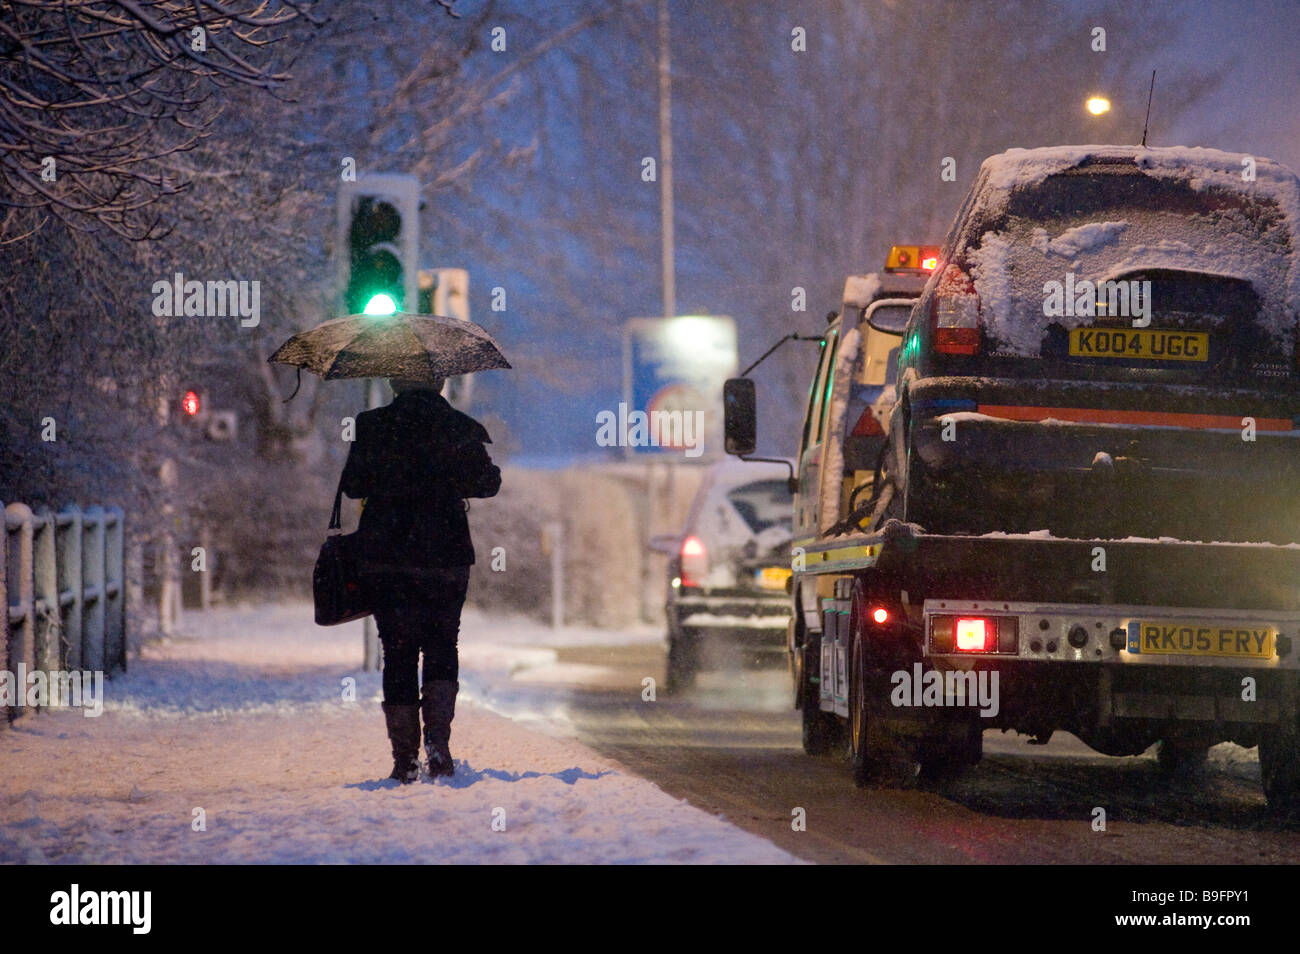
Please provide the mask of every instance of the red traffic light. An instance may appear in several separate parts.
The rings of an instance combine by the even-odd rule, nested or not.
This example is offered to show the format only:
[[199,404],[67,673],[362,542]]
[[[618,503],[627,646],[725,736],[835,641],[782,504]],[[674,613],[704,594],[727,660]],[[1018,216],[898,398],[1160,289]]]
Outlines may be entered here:
[[185,393],[181,404],[182,410],[187,416],[194,417],[198,415],[200,410],[200,402],[199,395],[194,390],[190,390]]

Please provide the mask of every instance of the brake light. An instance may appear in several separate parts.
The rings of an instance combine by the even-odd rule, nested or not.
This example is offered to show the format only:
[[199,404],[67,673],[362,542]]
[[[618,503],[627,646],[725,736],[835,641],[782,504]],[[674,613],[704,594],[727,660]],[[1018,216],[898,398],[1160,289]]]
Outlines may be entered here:
[[981,303],[970,278],[957,266],[949,265],[943,274],[931,302],[931,323],[935,351],[946,354],[975,355],[979,353],[981,337]]
[[963,617],[955,615],[940,614],[931,617],[929,622],[930,652],[940,655],[958,653],[986,653],[1017,654],[1019,650],[1019,624],[1016,616]]
[[982,618],[958,618],[955,622],[954,630],[955,634],[955,648],[960,651],[984,652],[990,649],[988,637],[993,628],[988,621]]
[[707,551],[702,541],[694,536],[688,536],[683,540],[681,548],[681,582],[683,587],[696,587],[700,585],[699,581],[707,574]]

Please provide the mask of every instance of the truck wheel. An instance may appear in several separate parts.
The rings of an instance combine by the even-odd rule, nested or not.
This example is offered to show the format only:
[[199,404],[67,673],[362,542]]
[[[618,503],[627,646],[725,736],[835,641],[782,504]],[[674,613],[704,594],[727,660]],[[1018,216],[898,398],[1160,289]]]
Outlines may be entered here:
[[687,633],[678,627],[669,633],[666,674],[666,690],[671,694],[689,689],[694,685],[698,666],[698,649],[697,638],[694,633]]
[[832,750],[837,732],[835,714],[821,711],[819,707],[819,685],[812,682],[812,674],[816,673],[820,679],[820,637],[806,636],[803,648],[803,681],[801,693],[802,741],[804,751],[810,755],[824,755]]
[[954,782],[982,758],[982,729],[978,723],[947,726],[943,737],[924,740],[919,746],[917,756],[920,768],[918,779],[921,785],[928,787],[939,787]]
[[860,635],[854,639],[850,670],[848,742],[848,750],[851,773],[855,784],[861,787],[881,775],[881,764],[874,756],[870,742],[870,728],[869,707],[867,701],[867,685],[864,640]]
[[1293,722],[1287,725],[1270,727],[1260,736],[1259,755],[1262,787],[1270,810],[1277,814],[1292,817],[1300,816],[1300,726]]
[[1209,747],[1192,741],[1173,739],[1161,739],[1157,744],[1157,763],[1160,774],[1166,778],[1187,780],[1203,778],[1206,772]]

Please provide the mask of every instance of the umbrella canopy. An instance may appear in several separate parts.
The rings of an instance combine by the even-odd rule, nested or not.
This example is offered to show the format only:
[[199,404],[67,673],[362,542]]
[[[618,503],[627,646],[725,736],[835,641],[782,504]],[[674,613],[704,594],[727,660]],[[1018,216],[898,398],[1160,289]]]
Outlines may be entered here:
[[310,330],[294,335],[272,354],[268,361],[304,368],[327,379],[384,377],[424,381],[485,370],[511,367],[491,335],[472,321],[438,316],[397,313],[386,315],[355,315],[327,321]]

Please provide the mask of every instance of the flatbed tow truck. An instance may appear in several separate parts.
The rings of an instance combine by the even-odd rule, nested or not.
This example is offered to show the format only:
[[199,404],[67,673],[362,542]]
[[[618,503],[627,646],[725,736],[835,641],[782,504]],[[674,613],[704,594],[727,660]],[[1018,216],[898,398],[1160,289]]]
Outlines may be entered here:
[[[904,327],[874,319],[879,302],[843,309],[821,335],[821,353],[800,438],[788,644],[795,701],[808,754],[843,753],[858,784],[942,784],[981,759],[983,731],[1016,730],[1044,744],[1056,730],[1068,731],[1102,754],[1140,755],[1156,744],[1159,769],[1193,779],[1203,772],[1209,747],[1227,741],[1260,749],[1261,781],[1270,809],[1300,812],[1300,509],[1291,490],[1300,476],[1300,399],[1294,341],[1273,347],[1247,323],[1267,283],[1162,266],[1164,245],[1135,248],[1127,261],[1137,276],[1154,281],[1156,309],[1141,331],[1104,331],[1129,343],[1202,345],[1201,365],[1075,351],[1080,338],[1067,321],[1044,326],[1042,351],[1018,357],[998,339],[998,287],[968,279],[984,204],[995,209],[1038,208],[1023,197],[1075,188],[1085,177],[1135,183],[1124,195],[1181,190],[1193,209],[1205,181],[1237,188],[1230,175],[1235,158],[1210,151],[1059,147],[1016,151],[987,163]],[[756,437],[755,390],[751,378],[731,379],[723,392],[727,452],[753,455]],[[1112,246],[1121,215],[1109,209],[1061,236],[1076,241],[1106,230]],[[1011,248],[1051,266],[1046,229],[1024,226],[1025,244]],[[1295,175],[1270,163],[1280,205],[1288,213]],[[1109,316],[1076,319],[1083,329],[1129,328]],[[1088,201],[1104,206],[1109,196],[1089,183]],[[1137,209],[1163,225],[1166,208]]]

